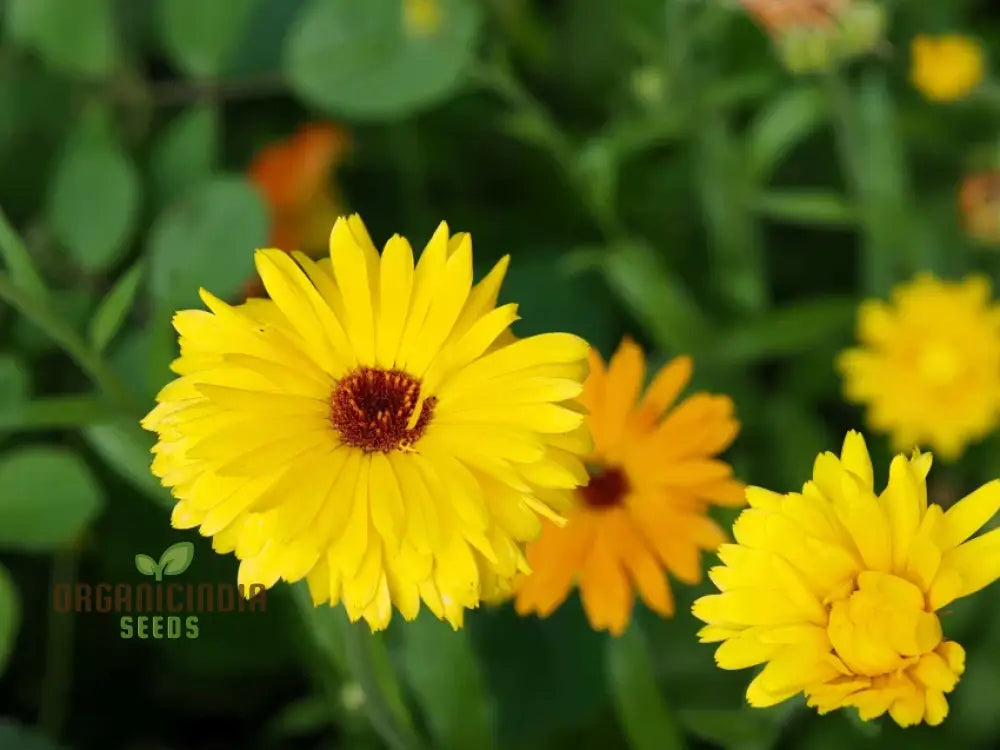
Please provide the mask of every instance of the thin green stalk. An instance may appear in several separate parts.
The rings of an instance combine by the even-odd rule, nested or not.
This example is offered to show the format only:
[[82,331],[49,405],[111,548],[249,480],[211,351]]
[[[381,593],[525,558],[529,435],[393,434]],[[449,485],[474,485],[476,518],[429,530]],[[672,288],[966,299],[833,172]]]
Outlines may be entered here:
[[101,399],[91,396],[68,395],[42,398],[9,407],[0,412],[0,429],[19,430],[78,429],[104,421],[113,414],[107,403]]
[[[12,306],[49,336],[73,359],[98,387],[102,389],[120,408],[129,413],[140,413],[141,408],[120,378],[90,346],[82,337],[54,313],[47,304],[13,283],[9,276],[0,272],[0,298]],[[0,234],[0,243],[11,238]]]
[[[417,736],[408,719],[385,690],[385,673],[381,674],[374,660],[373,635],[364,623],[349,623],[325,616],[323,623],[319,619],[327,609],[313,607],[308,590],[303,586],[297,586],[293,597],[303,622],[326,663],[321,667],[327,674],[317,676],[327,694],[331,694],[331,675],[341,674],[345,667],[364,692],[364,707],[375,731],[392,750],[424,750],[424,744]],[[334,640],[339,638],[340,642],[334,645]]]
[[890,287],[894,276],[893,257],[879,240],[878,225],[884,219],[878,215],[878,208],[874,203],[868,172],[868,160],[859,119],[858,108],[851,91],[840,75],[835,72],[827,77],[827,88],[834,120],[834,132],[847,183],[859,207],[864,231],[864,251],[862,257],[861,281],[865,294],[880,294]]
[[[74,616],[72,612],[58,613],[53,610],[49,613],[46,644],[45,669],[42,680],[41,695],[38,723],[53,740],[59,741],[66,722],[71,683],[72,679]],[[52,588],[60,584],[74,585],[77,577],[78,547],[75,543],[54,555],[51,580]]]

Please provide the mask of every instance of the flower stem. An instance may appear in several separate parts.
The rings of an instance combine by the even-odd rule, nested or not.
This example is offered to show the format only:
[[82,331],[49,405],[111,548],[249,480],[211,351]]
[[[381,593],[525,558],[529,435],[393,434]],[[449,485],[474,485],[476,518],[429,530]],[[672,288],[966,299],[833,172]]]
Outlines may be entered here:
[[[47,304],[13,283],[9,276],[0,272],[0,298],[9,304],[37,326],[62,348],[101,389],[125,412],[138,414],[141,410],[134,397],[119,377],[87,343],[82,337],[54,313]],[[11,235],[6,232],[0,232],[0,243],[10,240]]]
[[[67,718],[67,707],[72,676],[74,620],[72,611],[57,614],[54,609],[49,612],[46,644],[45,669],[42,681],[38,723],[54,741],[59,741]],[[51,579],[52,588],[60,584],[74,585],[76,580],[78,548],[76,543],[54,555]]]
[[424,744],[416,734],[401,698],[401,691],[392,670],[377,663],[376,656],[386,657],[382,643],[363,623],[349,623],[340,611],[313,606],[308,590],[304,585],[294,586],[293,598],[304,623],[325,663],[322,669],[328,676],[320,675],[323,688],[328,695],[332,693],[330,675],[339,676],[346,670],[360,686],[364,695],[364,706],[373,728],[391,750],[424,750]]

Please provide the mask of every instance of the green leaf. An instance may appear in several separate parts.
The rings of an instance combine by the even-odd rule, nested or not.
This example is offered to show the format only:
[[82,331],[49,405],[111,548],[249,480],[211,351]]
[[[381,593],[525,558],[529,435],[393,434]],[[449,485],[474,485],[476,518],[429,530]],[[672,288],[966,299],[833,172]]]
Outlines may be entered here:
[[31,446],[13,450],[0,457],[0,486],[5,490],[0,496],[0,547],[26,551],[44,551],[57,548],[75,539],[100,512],[102,504],[99,488],[88,467],[76,454],[61,448],[45,446]]
[[631,627],[620,637],[609,640],[607,648],[608,671],[613,699],[619,720],[632,750],[684,750],[686,746],[683,734],[665,702],[656,683],[646,641],[634,622]]
[[2,676],[10,656],[13,651],[21,620],[20,596],[16,586],[10,574],[4,566],[0,564],[0,676]]
[[223,73],[240,40],[258,0],[228,0],[224,2],[207,2],[203,0],[161,0],[160,27],[166,51],[185,73],[194,77],[213,77]]
[[64,750],[64,746],[55,743],[39,730],[20,725],[11,719],[0,719],[0,748],[7,750]]
[[160,215],[152,229],[150,241],[153,293],[168,309],[202,306],[198,298],[198,287],[204,287],[219,297],[226,298],[235,294],[253,272],[253,251],[263,246],[267,236],[267,215],[261,195],[244,179],[236,177],[220,177],[198,188]]
[[21,238],[10,224],[2,209],[0,209],[0,257],[4,261],[15,284],[39,298],[46,298],[47,290],[44,282],[38,272]]
[[148,555],[140,553],[136,555],[134,559],[137,571],[146,576],[151,576],[155,575],[158,569],[158,565],[154,559]]
[[459,86],[464,71],[473,59],[481,12],[479,4],[465,0],[441,0],[441,26],[433,34],[426,36],[409,33],[405,27],[402,0],[370,0],[362,4],[354,0],[313,0],[302,12],[290,32],[285,51],[284,69],[295,91],[310,104],[340,115],[363,119],[386,119],[405,115],[440,102]]
[[641,245],[628,245],[608,250],[603,262],[603,269],[609,283],[622,303],[629,307],[659,346],[678,352],[694,353],[700,351],[711,339],[711,326],[682,281],[674,276],[650,247]]
[[809,226],[823,226],[832,227],[857,225],[858,219],[858,212],[849,200],[840,195],[828,192],[796,190],[783,192],[771,191],[760,194],[754,202],[754,209],[761,215],[772,220]]
[[[214,106],[201,105],[192,107],[178,114],[163,130],[154,146],[150,159],[150,175],[154,193],[161,203],[167,203],[209,178],[216,164],[220,138],[219,110]],[[211,4],[215,7],[223,7],[222,4]]]
[[0,415],[11,413],[22,405],[28,398],[30,390],[30,372],[21,359],[13,355],[0,355]]
[[110,0],[8,0],[6,20],[11,36],[17,41],[35,50],[53,68],[64,72],[95,76],[107,75],[113,71],[119,50]]
[[450,626],[425,612],[401,632],[403,672],[430,728],[434,747],[443,750],[463,750],[467,748],[486,750],[496,745],[491,706],[486,694],[479,667],[466,630],[454,631]]
[[150,471],[151,458],[150,449],[155,442],[154,435],[140,428],[135,422],[122,421],[93,424],[84,428],[80,433],[95,452],[102,457],[109,467],[147,496],[163,506],[171,507],[174,502],[168,490],[162,486]]
[[90,339],[96,351],[102,352],[119,331],[135,299],[145,268],[145,263],[141,258],[127,271],[121,275],[99,306],[90,324]]
[[730,363],[747,363],[774,356],[789,356],[815,348],[817,342],[826,342],[832,339],[843,339],[849,341],[856,308],[855,300],[844,297],[821,297],[785,306],[738,323],[729,331],[720,334],[716,341],[714,353],[720,360]]
[[829,112],[828,102],[822,91],[813,86],[800,86],[773,100],[758,116],[751,126],[746,142],[746,157],[750,174],[761,184],[766,183],[782,158],[800,142],[814,132],[827,120]]
[[158,566],[162,571],[164,575],[178,575],[186,571],[193,561],[194,551],[193,543],[185,541],[176,543],[165,550],[161,555]]
[[135,227],[140,199],[140,181],[133,165],[126,155],[110,144],[77,141],[67,150],[57,168],[49,196],[47,211],[54,234],[86,271],[99,271],[116,262],[124,251]]

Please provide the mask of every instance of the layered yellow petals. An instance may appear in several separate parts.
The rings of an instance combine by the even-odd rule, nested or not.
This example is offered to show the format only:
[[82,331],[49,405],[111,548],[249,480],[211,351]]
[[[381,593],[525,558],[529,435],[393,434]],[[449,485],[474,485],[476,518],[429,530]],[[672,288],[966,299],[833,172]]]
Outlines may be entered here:
[[778,494],[756,487],[747,488],[748,507],[734,524],[735,543],[719,547],[720,565],[709,572],[719,593],[700,598],[693,606],[694,615],[707,624],[698,634],[703,642],[717,642],[716,661],[725,670],[765,665],[746,691],[749,704],[760,707],[773,705],[802,692],[820,713],[854,706],[864,721],[888,713],[901,726],[941,723],[949,711],[945,694],[953,690],[964,670],[964,652],[958,644],[946,640],[937,611],[959,597],[972,593],[1000,578],[1000,534],[992,532],[973,537],[1000,509],[1000,481],[991,482],[962,499],[946,512],[927,502],[926,480],[931,460],[930,454],[899,455],[892,461],[887,488],[879,495],[874,495],[872,464],[861,434],[847,434],[840,457],[827,452],[817,458],[812,477],[800,493]]
[[858,319],[859,346],[843,353],[838,360],[847,399],[867,406],[867,421],[872,429],[890,434],[896,449],[903,452],[924,444],[949,461],[958,457],[968,444],[982,439],[1000,424],[1000,334],[1000,308],[990,300],[990,284],[985,278],[973,276],[961,282],[943,282],[925,274],[894,290],[891,304],[870,300],[860,307]]
[[351,620],[363,618],[375,629],[386,627],[394,607],[408,620],[416,617],[421,603],[458,628],[465,610],[509,587],[517,572],[528,570],[522,547],[541,531],[540,515],[561,521],[562,493],[586,481],[580,436],[584,417],[574,399],[582,392],[588,346],[578,337],[557,333],[514,340],[507,328],[517,319],[515,305],[495,307],[507,260],[503,259],[481,283],[473,285],[471,240],[441,224],[417,261],[406,239],[393,237],[380,255],[359,217],[339,218],[330,236],[330,257],[318,261],[273,250],[259,250],[254,260],[269,297],[233,306],[201,291],[208,311],[186,310],[175,315],[181,355],[171,366],[179,376],[162,390],[142,426],[159,434],[152,469],[178,500],[171,518],[175,528],[198,528],[219,552],[233,552],[240,561],[241,584],[306,580],[315,603],[343,604]]
[[515,607],[520,614],[550,615],[577,585],[591,626],[618,635],[628,626],[636,593],[649,608],[666,617],[674,614],[674,602],[666,573],[686,583],[697,583],[701,576],[701,550],[714,550],[725,538],[721,529],[705,514],[710,504],[732,505],[743,504],[743,485],[732,478],[730,466],[712,457],[729,446],[739,430],[730,398],[699,393],[673,406],[692,375],[691,359],[678,356],[653,377],[644,394],[645,356],[634,342],[626,338],[607,365],[596,351],[590,351],[590,371],[580,398],[594,446],[587,460],[593,471],[587,486],[573,492],[565,526],[546,522],[540,539],[528,546],[527,557],[532,573],[515,580]]

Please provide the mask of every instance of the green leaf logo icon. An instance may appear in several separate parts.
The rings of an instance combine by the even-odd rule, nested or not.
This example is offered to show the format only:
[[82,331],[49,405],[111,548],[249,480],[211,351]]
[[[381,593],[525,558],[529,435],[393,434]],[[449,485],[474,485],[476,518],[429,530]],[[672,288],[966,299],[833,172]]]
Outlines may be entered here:
[[148,555],[138,553],[135,557],[135,564],[138,571],[143,575],[154,576],[156,581],[162,581],[164,575],[178,575],[186,571],[193,561],[194,547],[191,542],[179,542],[167,548],[162,554],[158,562]]
[[189,542],[179,542],[166,549],[160,557],[159,566],[164,575],[178,575],[186,571],[193,561],[194,551],[193,543]]

